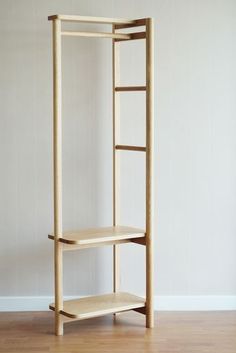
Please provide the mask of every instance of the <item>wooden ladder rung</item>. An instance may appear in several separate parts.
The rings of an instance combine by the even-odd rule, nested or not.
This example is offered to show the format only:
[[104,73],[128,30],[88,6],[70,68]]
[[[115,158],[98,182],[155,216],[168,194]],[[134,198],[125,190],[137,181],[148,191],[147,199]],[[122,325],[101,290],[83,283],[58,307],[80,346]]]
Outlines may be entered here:
[[146,147],[141,146],[137,146],[123,145],[117,145],[116,144],[115,149],[119,150],[123,150],[136,151],[146,152]]
[[113,33],[99,32],[95,32],[71,31],[62,31],[61,34],[63,36],[70,36],[89,37],[94,37],[107,38],[111,38],[121,40],[128,40],[132,38],[130,34],[118,33]]
[[115,42],[130,40],[145,39],[146,37],[146,32],[134,32],[136,33],[131,33],[127,34],[129,35],[129,38],[123,38],[125,39],[119,38],[115,39]]
[[146,86],[121,86],[123,87],[119,86],[121,87],[115,87],[115,91],[121,92],[126,91],[146,91]]
[[146,20],[145,18],[143,19],[138,19],[134,21],[136,22],[129,24],[131,23],[127,24],[129,23],[120,24],[116,23],[114,26],[116,30],[118,29],[122,29],[135,27],[144,26],[146,25]]

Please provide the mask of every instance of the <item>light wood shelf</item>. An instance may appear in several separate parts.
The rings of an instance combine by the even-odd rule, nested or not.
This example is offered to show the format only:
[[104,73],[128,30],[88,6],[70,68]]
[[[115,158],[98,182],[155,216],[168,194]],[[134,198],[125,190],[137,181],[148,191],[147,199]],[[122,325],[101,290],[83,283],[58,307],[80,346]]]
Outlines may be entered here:
[[[54,225],[52,234],[47,235],[54,242],[54,288],[55,298],[54,303],[49,306],[55,313],[55,335],[63,335],[64,324],[69,320],[82,319],[129,310],[136,310],[146,316],[146,328],[152,328],[154,323],[153,298],[153,164],[153,123],[154,111],[153,106],[154,89],[153,74],[154,59],[153,18],[132,19],[93,17],[69,15],[52,15],[47,18],[52,22],[53,44],[53,171]],[[80,37],[92,37],[107,38],[111,39],[112,61],[112,164],[112,181],[112,218],[110,227],[106,227],[67,231],[63,231],[62,196],[62,88],[62,39],[66,40],[67,36]],[[113,251],[113,293],[100,296],[96,296],[67,301],[63,301],[63,250],[70,251],[100,246],[113,245]],[[120,225],[120,159],[122,155],[121,150],[125,151],[144,152],[146,173],[145,218],[145,230],[126,226]],[[128,93],[133,91],[144,91],[146,98],[146,120],[145,142],[145,146],[122,145],[120,141],[120,92]],[[131,294],[120,292],[120,255],[119,244],[134,243],[144,246],[146,258],[146,287],[145,300]],[[142,86],[131,85],[122,87],[120,80],[120,51],[123,41],[145,40],[146,72],[146,79]],[[70,31],[63,28],[65,22],[107,24],[111,25],[111,31],[99,32]],[[130,28],[135,30],[138,27],[143,27],[136,32],[132,30],[128,33]],[[126,28],[126,33],[119,31]]]
[[[88,248],[89,247],[106,245],[107,244],[109,245],[118,243],[127,242],[132,240],[136,240],[138,238],[142,238],[146,236],[144,230],[131,227],[123,226],[114,226],[112,227],[108,227],[94,228],[75,231],[69,231],[63,232],[63,236],[58,240],[62,243],[69,245],[75,245],[79,246]],[[48,234],[49,239],[54,240],[54,234]],[[68,249],[69,247],[65,248]]]
[[[67,317],[79,320],[109,314],[130,310],[132,310],[140,308],[145,307],[145,300],[142,298],[128,293],[118,292],[119,293],[114,293],[96,296],[87,297],[83,298],[65,301],[63,303],[63,310],[62,308],[59,313]],[[50,309],[55,310],[55,303],[50,304]]]

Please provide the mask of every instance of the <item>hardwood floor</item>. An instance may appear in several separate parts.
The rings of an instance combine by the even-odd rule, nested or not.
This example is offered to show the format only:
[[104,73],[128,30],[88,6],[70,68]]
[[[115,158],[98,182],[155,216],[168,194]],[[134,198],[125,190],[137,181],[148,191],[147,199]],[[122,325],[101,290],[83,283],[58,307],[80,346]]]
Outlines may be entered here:
[[155,315],[155,329],[146,329],[143,315],[133,312],[119,314],[116,319],[111,315],[98,318],[69,323],[65,324],[65,334],[61,338],[53,335],[53,314],[49,312],[23,312],[21,313],[0,313],[0,353],[6,353],[15,352],[20,353],[35,352],[39,353],[43,352],[88,353],[125,353],[129,352],[142,353],[236,353],[236,312],[161,312]]

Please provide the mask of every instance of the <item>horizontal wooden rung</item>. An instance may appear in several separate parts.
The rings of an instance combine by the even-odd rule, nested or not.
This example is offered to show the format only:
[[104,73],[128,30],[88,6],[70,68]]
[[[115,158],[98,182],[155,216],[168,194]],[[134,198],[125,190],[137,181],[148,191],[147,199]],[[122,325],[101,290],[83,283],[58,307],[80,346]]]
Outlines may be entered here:
[[115,149],[120,150],[125,150],[136,151],[140,151],[144,152],[146,151],[146,147],[138,146],[122,145],[117,145],[116,144]]
[[146,235],[145,237],[139,238],[134,238],[130,241],[132,242],[140,245],[144,245],[145,247],[146,243]]
[[135,311],[144,315],[146,315],[146,306],[144,307],[132,309]]
[[115,24],[115,28],[116,30],[118,29],[133,28],[131,27],[145,26],[146,24],[146,19],[144,18],[142,19],[138,19],[134,21],[134,23],[119,24]]
[[115,87],[115,91],[121,92],[126,91],[146,91],[146,86],[125,86],[121,87],[121,86],[119,87]]
[[125,39],[119,38],[115,39],[115,42],[121,41],[130,40],[145,39],[146,37],[146,32],[137,32],[128,34],[129,36],[129,38],[123,38]]
[[116,33],[97,32],[89,32],[67,31],[63,31],[62,30],[61,35],[65,36],[69,36],[88,37],[95,37],[106,38],[110,38],[122,40],[127,40],[131,39],[131,35],[130,34]]

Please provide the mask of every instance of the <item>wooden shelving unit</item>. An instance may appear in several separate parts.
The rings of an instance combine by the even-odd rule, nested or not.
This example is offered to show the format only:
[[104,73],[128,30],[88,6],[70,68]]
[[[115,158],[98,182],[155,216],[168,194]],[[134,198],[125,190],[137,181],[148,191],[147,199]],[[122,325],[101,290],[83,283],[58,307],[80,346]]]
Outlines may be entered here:
[[[55,335],[63,335],[63,324],[69,319],[78,320],[130,310],[135,310],[146,315],[146,327],[150,328],[154,326],[153,309],[153,249],[152,214],[152,193],[153,182],[152,178],[153,156],[153,18],[135,19],[134,20],[63,15],[54,15],[47,18],[52,21],[53,33],[53,125],[54,195],[54,232],[48,236],[54,243],[55,298],[55,302],[49,306],[55,313]],[[63,36],[73,36],[112,38],[113,104],[113,221],[112,226],[93,229],[63,231],[62,222],[62,127],[61,104],[61,42]],[[70,251],[97,246],[113,245],[113,293],[66,301],[63,301],[63,283],[62,279],[63,265],[63,251]],[[119,159],[121,151],[129,151],[144,152],[146,156],[146,230],[119,225]],[[146,146],[140,146],[120,145],[119,140],[119,92],[129,92],[132,91],[145,91],[146,95]],[[119,247],[120,243],[135,243],[146,247],[146,299],[128,293],[119,292]],[[146,84],[142,86],[121,86],[119,80],[119,48],[123,41],[146,40]],[[109,24],[113,25],[111,33],[101,32],[87,32],[65,31],[61,29],[63,21],[88,23]],[[140,27],[145,28],[140,31],[129,33],[119,32],[123,29],[129,29],[134,27]]]

